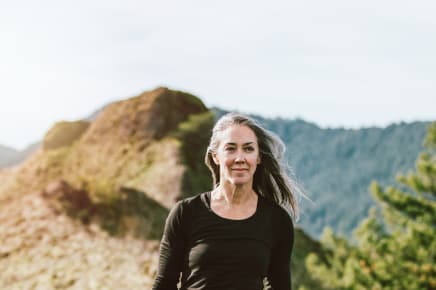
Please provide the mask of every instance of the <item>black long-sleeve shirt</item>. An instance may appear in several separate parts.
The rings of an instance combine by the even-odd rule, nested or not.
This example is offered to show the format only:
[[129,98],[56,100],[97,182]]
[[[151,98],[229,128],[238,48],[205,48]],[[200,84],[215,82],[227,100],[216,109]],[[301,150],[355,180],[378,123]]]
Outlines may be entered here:
[[221,217],[214,213],[210,206],[210,192],[206,192],[180,201],[172,208],[167,218],[161,244],[158,270],[154,285],[152,290],[176,290],[181,273],[181,290],[263,290],[263,278],[266,277],[274,290],[291,290],[290,261],[294,239],[292,219],[283,208],[259,196],[256,211],[252,216],[242,220],[234,220]]

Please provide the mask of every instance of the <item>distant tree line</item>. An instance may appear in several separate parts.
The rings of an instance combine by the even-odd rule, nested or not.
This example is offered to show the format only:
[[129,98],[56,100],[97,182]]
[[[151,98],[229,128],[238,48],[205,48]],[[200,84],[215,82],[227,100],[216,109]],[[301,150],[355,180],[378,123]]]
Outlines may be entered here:
[[[416,162],[416,170],[407,174],[397,174],[397,186],[382,186],[376,181],[372,182],[370,190],[374,199],[380,206],[372,208],[367,216],[354,231],[354,241],[350,242],[334,233],[330,228],[326,229],[321,240],[322,256],[317,252],[310,253],[306,259],[306,265],[310,278],[319,282],[317,289],[332,290],[388,290],[407,289],[412,290],[427,289],[436,289],[436,241],[435,237],[436,223],[436,121],[428,127],[428,133],[425,139],[426,150],[420,154]],[[313,289],[302,282],[298,290]]]
[[[375,204],[368,190],[368,185],[375,179],[382,185],[390,184],[395,181],[395,173],[404,172],[413,168],[415,159],[418,153],[423,150],[422,141],[425,135],[428,123],[424,122],[405,123],[393,124],[385,128],[338,129],[323,129],[314,124],[298,119],[292,120],[280,118],[265,118],[255,115],[251,116],[281,137],[287,146],[287,157],[297,178],[302,184],[313,203],[302,200],[303,213],[298,224],[314,238],[319,238],[324,228],[329,225],[335,232],[343,234],[347,237],[351,237],[352,230],[366,217],[369,208]],[[227,112],[216,108],[214,110],[216,118]]]

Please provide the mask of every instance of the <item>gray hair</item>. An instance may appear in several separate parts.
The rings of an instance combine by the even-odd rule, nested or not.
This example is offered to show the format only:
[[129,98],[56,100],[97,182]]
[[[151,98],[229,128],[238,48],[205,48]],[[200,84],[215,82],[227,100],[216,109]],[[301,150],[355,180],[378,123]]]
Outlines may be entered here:
[[213,153],[215,153],[219,145],[220,140],[219,136],[221,132],[234,125],[241,125],[246,126],[252,130],[256,136],[259,147],[260,158],[261,162],[257,167],[253,179],[253,189],[260,195],[273,202],[286,208],[290,205],[291,214],[294,218],[298,218],[298,207],[296,197],[297,194],[303,194],[302,190],[293,177],[292,170],[284,162],[284,155],[286,147],[281,139],[274,133],[264,128],[253,119],[240,113],[228,113],[220,118],[215,125],[212,131],[212,135],[205,155],[205,162],[212,174],[214,187],[218,186],[220,182],[220,173],[219,166],[213,160]]

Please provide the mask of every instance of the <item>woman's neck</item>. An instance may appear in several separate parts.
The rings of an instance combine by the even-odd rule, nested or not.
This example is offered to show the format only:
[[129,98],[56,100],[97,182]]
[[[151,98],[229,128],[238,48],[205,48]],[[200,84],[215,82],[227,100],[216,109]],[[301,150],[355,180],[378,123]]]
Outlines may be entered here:
[[257,198],[256,194],[253,190],[251,184],[245,184],[241,186],[237,186],[230,184],[225,183],[220,185],[212,191],[212,199],[217,201],[226,203],[230,206],[236,206],[245,204]]

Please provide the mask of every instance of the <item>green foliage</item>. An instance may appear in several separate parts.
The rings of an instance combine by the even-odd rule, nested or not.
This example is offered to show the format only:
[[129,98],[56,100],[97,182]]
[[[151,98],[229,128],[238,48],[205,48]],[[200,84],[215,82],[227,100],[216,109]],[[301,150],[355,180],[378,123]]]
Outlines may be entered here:
[[317,205],[303,204],[303,211],[307,213],[307,218],[301,219],[301,226],[317,238],[325,226],[331,226],[335,231],[350,237],[352,231],[365,216],[368,210],[374,204],[367,192],[369,183],[376,178],[383,186],[395,182],[395,173],[413,168],[414,159],[422,147],[420,143],[425,133],[425,124],[419,123],[392,125],[386,128],[368,128],[357,130],[333,129],[322,130],[314,125],[301,121],[297,121],[293,124],[278,126],[280,121],[276,119],[277,125],[269,127],[284,139],[288,150],[287,155],[290,164],[294,166],[295,173],[304,185],[311,198]]
[[168,210],[158,203],[150,198],[143,192],[128,188],[120,188],[116,198],[93,204],[91,210],[99,221],[103,229],[113,235],[123,236],[127,233],[131,233],[136,237],[143,239],[151,239],[157,240],[161,238],[165,219],[168,214]]
[[[428,123],[421,122],[393,124],[385,128],[370,128],[354,129],[330,128],[324,129],[300,119],[291,120],[280,118],[265,118],[255,115],[251,115],[267,128],[281,137],[287,148],[286,156],[296,175],[303,185],[310,198],[314,201],[315,205],[303,202],[301,206],[304,214],[299,222],[302,227],[313,237],[318,238],[326,226],[332,227],[334,231],[350,237],[353,230],[367,214],[370,207],[376,205],[368,193],[368,186],[372,180],[377,179],[382,186],[394,183],[396,172],[406,172],[414,167],[414,162],[418,153],[423,150],[421,141],[425,135],[425,129]],[[226,113],[224,110],[214,109],[217,118]]]
[[100,227],[112,235],[123,236],[128,232],[139,238],[144,239],[160,239],[162,234],[164,221],[168,213],[168,210],[142,192],[135,189],[126,187],[114,188],[112,183],[107,181],[100,181],[93,184],[92,189],[97,191],[91,192],[87,190],[79,189],[74,189],[67,184],[61,195],[51,202],[59,209],[60,209],[72,218],[78,219],[85,224],[89,224],[94,221],[101,225]]
[[372,183],[370,188],[374,198],[382,206],[383,224],[379,221],[377,209],[371,209],[368,218],[364,220],[354,232],[358,244],[352,245],[328,231],[322,241],[324,249],[328,252],[326,261],[320,261],[314,253],[306,259],[307,266],[311,274],[319,280],[324,289],[386,289],[390,290],[401,289],[436,289],[436,241],[434,237],[436,225],[436,155],[432,150],[436,145],[436,122],[429,126],[425,143],[427,151],[419,155],[416,164],[416,171],[408,174],[398,176],[399,186],[395,187],[383,187],[376,182]]
[[181,141],[181,150],[183,163],[188,167],[184,174],[183,180],[182,191],[186,197],[195,193],[202,192],[208,190],[212,187],[212,179],[208,169],[204,163],[204,157],[211,133],[214,122],[214,116],[212,112],[208,111],[206,113],[191,115],[187,121],[180,123],[177,129],[172,135]]
[[424,141],[424,145],[428,148],[431,149],[435,149],[436,147],[436,123],[434,122],[430,124],[428,128],[428,133]]
[[324,261],[325,256],[320,243],[314,240],[309,236],[300,228],[296,228],[294,234],[295,232],[295,240],[293,252],[291,262],[292,284],[292,289],[299,289],[298,286],[305,285],[309,289],[319,289],[320,287],[319,282],[312,278],[305,265],[305,260],[308,254],[311,253],[320,259]]

